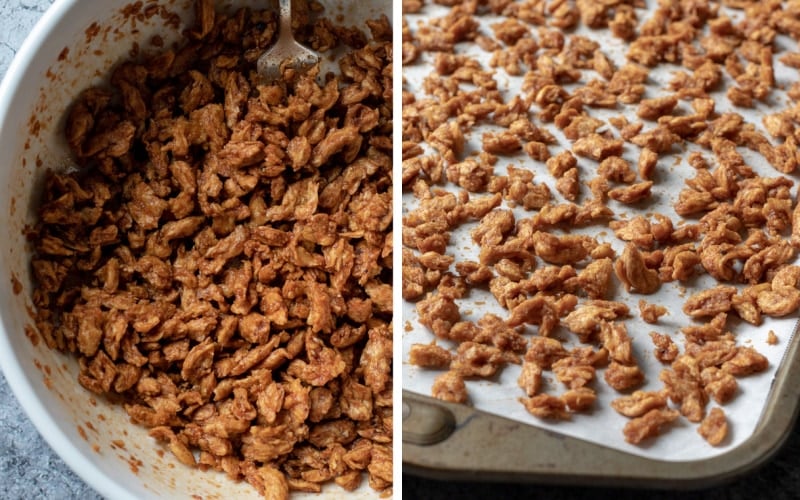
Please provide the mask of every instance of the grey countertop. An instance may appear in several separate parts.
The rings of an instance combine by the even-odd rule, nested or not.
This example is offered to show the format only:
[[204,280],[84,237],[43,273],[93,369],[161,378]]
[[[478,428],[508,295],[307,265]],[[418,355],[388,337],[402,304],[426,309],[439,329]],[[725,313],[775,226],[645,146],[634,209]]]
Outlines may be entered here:
[[[75,475],[41,438],[15,399],[5,379],[0,376],[0,499],[73,499],[92,500],[101,498]],[[613,491],[584,488],[505,484],[480,484],[436,481],[406,476],[404,480],[403,491],[405,498],[425,499],[446,498],[531,498],[562,499],[643,498],[660,499],[675,498],[675,492],[644,492],[640,490]],[[769,465],[726,486],[711,490],[680,495],[682,498],[737,499],[769,498],[773,500],[796,498],[800,495],[800,432],[796,428],[787,445]],[[53,0],[28,0],[0,1],[0,76],[4,75],[17,49],[42,13],[52,4]]]

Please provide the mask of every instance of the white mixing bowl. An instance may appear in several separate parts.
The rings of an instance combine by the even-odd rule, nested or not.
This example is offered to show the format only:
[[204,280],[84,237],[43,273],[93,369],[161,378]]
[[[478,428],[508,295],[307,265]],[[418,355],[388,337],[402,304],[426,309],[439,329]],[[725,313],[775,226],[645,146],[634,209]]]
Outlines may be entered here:
[[[123,15],[123,8],[133,4],[128,0],[81,1],[77,0],[56,0],[32,31],[14,59],[0,88],[0,184],[6,188],[0,194],[0,225],[6,232],[0,240],[0,282],[7,284],[0,288],[0,365],[15,395],[43,437],[74,471],[101,494],[109,499],[164,498],[242,499],[258,497],[255,489],[245,483],[235,483],[219,472],[204,472],[184,466],[147,435],[146,429],[130,423],[127,413],[84,390],[77,382],[78,365],[74,359],[51,350],[31,331],[31,294],[30,248],[23,231],[35,222],[35,193],[47,168],[67,168],[71,163],[63,132],[65,112],[81,90],[100,82],[114,64],[127,57],[135,42],[145,48],[153,35],[159,33],[167,44],[178,39],[180,31],[167,27],[159,14],[148,18],[143,12],[160,2],[139,2],[139,15]],[[323,2],[334,15],[342,15],[347,25],[363,26],[363,21],[385,12],[391,19],[391,2]],[[194,18],[193,2],[169,0],[160,3],[181,16],[183,29]],[[334,485],[323,490],[327,497],[372,498],[378,496],[364,482],[362,488],[350,495]],[[265,2],[223,2],[228,7]]]

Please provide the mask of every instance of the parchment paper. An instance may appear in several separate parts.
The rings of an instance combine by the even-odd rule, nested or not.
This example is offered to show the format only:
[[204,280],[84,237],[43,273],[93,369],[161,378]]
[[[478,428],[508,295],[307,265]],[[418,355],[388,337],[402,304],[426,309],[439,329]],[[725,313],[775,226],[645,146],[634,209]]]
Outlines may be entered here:
[[[508,365],[492,380],[466,380],[471,403],[475,408],[528,424],[650,458],[672,461],[683,461],[714,457],[733,449],[752,434],[763,412],[776,371],[790,342],[798,314],[776,319],[767,317],[761,326],[755,327],[729,314],[728,327],[736,336],[739,345],[750,345],[769,358],[770,369],[759,374],[737,378],[739,389],[734,399],[723,406],[729,422],[729,436],[720,447],[711,447],[697,432],[697,426],[680,417],[663,436],[635,445],[625,443],[621,429],[629,420],[616,413],[608,404],[621,395],[606,384],[600,369],[592,386],[597,392],[598,398],[592,411],[574,413],[570,421],[549,421],[538,419],[529,414],[517,399],[525,395],[516,383],[521,365]],[[613,299],[628,303],[632,316],[624,321],[632,340],[635,356],[647,379],[640,390],[660,390],[663,386],[657,376],[664,367],[652,354],[653,345],[648,332],[668,333],[683,351],[683,337],[678,328],[692,323],[680,309],[690,294],[717,284],[713,278],[704,274],[686,282],[666,283],[653,295],[628,294],[622,289],[616,289]],[[636,215],[660,212],[670,217],[676,225],[683,219],[671,209],[687,178],[693,177],[695,171],[685,160],[691,151],[700,150],[711,165],[715,165],[712,153],[691,144],[675,148],[672,154],[660,156],[652,189],[654,203],[645,210],[639,210],[608,200],[616,219],[632,218]],[[443,371],[417,368],[407,362],[411,344],[432,342],[435,337],[418,320],[415,304],[403,301],[403,388],[430,396],[433,379]],[[753,111],[732,107],[723,94],[732,81],[725,72],[725,82],[715,95],[717,113],[734,110],[763,132],[762,117],[786,107],[790,101],[781,90],[774,90],[769,103],[759,103]],[[457,300],[463,319],[476,321],[489,311],[507,319],[508,311],[500,307],[487,289],[473,288],[465,299]],[[512,156],[501,156],[494,175],[505,175],[505,166],[525,167],[535,172],[534,182],[548,184],[554,196],[554,203],[563,202],[545,165],[522,153]],[[453,232],[447,252],[458,260],[478,260],[478,248],[468,233],[478,223],[466,223]],[[605,30],[592,30],[582,27],[574,32],[600,42],[602,51],[620,68],[626,61],[624,43]],[[425,55],[412,65],[403,68],[404,89],[424,98],[421,87],[423,80],[434,72],[430,55]],[[670,94],[667,84],[681,67],[661,65],[650,71],[650,82],[644,99]],[[671,312],[654,325],[644,323],[639,317],[638,302],[639,298],[667,306]],[[569,232],[594,235],[600,242],[610,242],[619,255],[624,245],[608,227],[598,224]],[[739,148],[747,163],[760,175],[774,177],[782,174],[770,166],[762,156],[744,148]],[[497,68],[496,78],[506,101],[520,92],[522,77],[512,77]],[[635,116],[637,105],[621,105],[615,110],[587,109],[590,115],[604,119],[623,114],[631,122],[642,121]],[[415,32],[420,20],[446,15],[448,8],[427,4],[420,13],[406,16],[410,29]],[[558,139],[558,144],[550,147],[551,156],[572,145],[555,126],[541,123],[535,116],[538,109],[534,104],[530,113],[534,124],[547,127]],[[775,74],[778,87],[788,88],[797,78],[797,71],[782,65],[775,56]],[[480,125],[469,134],[464,156],[481,149],[481,134],[500,127]],[[488,69],[489,54],[471,44],[456,44],[456,52],[473,55]],[[578,156],[581,183],[595,177],[596,162]],[[547,370],[543,392],[558,395],[567,389]],[[503,19],[495,16],[480,16],[481,34],[493,35],[490,25]],[[635,168],[639,153],[638,147],[626,142],[623,156]],[[561,327],[556,335],[568,346],[579,345],[575,336]],[[402,202],[404,215],[418,206],[412,193],[404,193]],[[797,50],[793,41],[779,37],[777,44],[783,49]],[[688,102],[682,100],[674,114],[688,114],[692,112]],[[518,207],[513,209],[516,220],[535,214]],[[766,339],[770,329],[778,336],[777,345],[768,345]],[[581,85],[590,79],[602,77],[585,69]],[[742,11],[725,10],[735,22],[742,17]],[[651,17],[648,12],[637,8],[640,21]],[[456,344],[437,339],[438,344],[455,350]],[[584,184],[578,203],[590,194]],[[526,338],[534,335],[537,327],[528,327]],[[654,127],[656,123],[645,121],[644,132]],[[455,192],[461,189],[451,184],[446,188]],[[611,129],[617,137],[619,132],[608,125],[603,129]],[[533,36],[538,39],[536,28],[532,27]],[[716,405],[712,399],[706,409]],[[656,3],[649,1],[651,11]]]

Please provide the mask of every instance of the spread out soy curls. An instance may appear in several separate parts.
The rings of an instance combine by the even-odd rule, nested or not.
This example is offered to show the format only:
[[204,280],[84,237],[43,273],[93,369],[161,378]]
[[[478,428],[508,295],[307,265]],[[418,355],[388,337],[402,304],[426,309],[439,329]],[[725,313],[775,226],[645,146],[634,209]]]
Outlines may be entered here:
[[800,305],[800,267],[795,266],[800,239],[800,211],[792,191],[799,157],[797,143],[800,53],[785,50],[800,41],[800,11],[794,3],[683,1],[673,2],[511,1],[427,3],[405,0],[403,41],[404,85],[403,134],[403,294],[408,324],[403,358],[412,365],[404,383],[446,401],[465,403],[521,421],[531,418],[509,402],[512,398],[548,430],[571,425],[578,437],[592,437],[576,428],[599,418],[622,431],[621,449],[653,444],[656,435],[678,427],[695,429],[713,446],[730,444],[730,420],[723,409],[743,398],[766,397],[739,388],[745,377],[769,372],[781,353],[774,330],[758,338],[751,328],[745,344],[737,333],[767,320],[795,315]]

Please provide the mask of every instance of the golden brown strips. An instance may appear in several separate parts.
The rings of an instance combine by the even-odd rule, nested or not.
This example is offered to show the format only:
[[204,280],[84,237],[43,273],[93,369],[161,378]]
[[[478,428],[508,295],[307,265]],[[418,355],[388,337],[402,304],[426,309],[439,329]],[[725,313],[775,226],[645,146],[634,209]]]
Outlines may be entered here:
[[720,285],[710,289],[701,291],[693,295],[684,303],[683,310],[688,316],[695,318],[700,317],[715,316],[720,313],[726,313],[731,310],[732,304],[731,299],[737,292],[736,287]]
[[667,402],[666,396],[660,392],[656,392],[634,391],[630,396],[623,396],[612,401],[611,407],[624,416],[632,418],[639,417],[654,409],[666,408]]
[[559,397],[547,394],[539,394],[528,398],[521,398],[520,400],[528,412],[535,417],[543,419],[560,420],[568,420],[571,418],[566,406],[565,401]]
[[624,303],[601,300],[592,300],[584,303],[568,314],[562,322],[570,331],[577,334],[582,342],[586,342],[590,340],[594,333],[599,330],[603,321],[607,321],[622,317],[626,317],[629,313],[629,309]]
[[651,189],[653,185],[653,181],[649,181],[633,184],[629,186],[611,189],[608,193],[609,198],[628,205],[638,203],[651,197]]
[[448,402],[461,403],[466,403],[468,400],[468,393],[462,376],[454,371],[448,371],[438,376],[433,383],[431,395],[435,398]]
[[624,391],[638,387],[644,382],[645,376],[641,369],[636,365],[626,365],[613,360],[604,373],[604,379],[609,386],[618,391]]
[[597,161],[603,160],[613,155],[618,156],[622,154],[624,141],[616,139],[608,139],[596,133],[593,133],[585,137],[579,138],[573,145],[573,152],[577,155],[590,158]]
[[580,235],[570,235],[558,236],[537,230],[531,237],[534,247],[537,256],[550,263],[555,264],[574,264],[586,258],[596,245],[596,241],[591,237]]
[[698,432],[707,442],[713,446],[718,446],[724,441],[728,434],[728,423],[723,410],[715,406],[701,423],[698,428]]
[[661,433],[663,427],[678,418],[679,414],[676,410],[665,408],[656,408],[649,411],[642,416],[633,419],[626,424],[623,431],[626,441],[632,444],[637,444],[649,438],[655,437]]
[[675,360],[675,359],[679,353],[678,347],[668,335],[662,334],[655,332],[651,332],[650,336],[655,347],[653,352],[656,359],[663,363],[670,363]]
[[615,263],[614,268],[617,276],[628,291],[634,290],[639,293],[648,294],[655,292],[660,287],[661,283],[658,277],[658,272],[648,268],[641,253],[632,243],[628,243],[625,248],[622,254]]
[[419,366],[429,368],[446,368],[450,365],[452,358],[451,353],[446,349],[435,344],[413,344],[409,354],[409,363]]
[[666,307],[656,304],[652,304],[640,299],[638,303],[641,318],[647,323],[654,324],[658,322],[659,317],[668,314],[668,310]]

